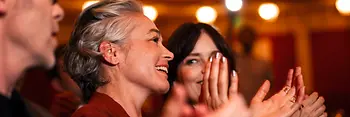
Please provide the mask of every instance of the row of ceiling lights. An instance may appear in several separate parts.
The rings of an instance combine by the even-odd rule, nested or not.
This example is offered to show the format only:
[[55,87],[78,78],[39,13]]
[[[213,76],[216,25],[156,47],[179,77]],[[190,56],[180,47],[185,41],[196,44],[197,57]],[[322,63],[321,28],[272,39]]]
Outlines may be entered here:
[[[268,21],[272,21],[276,19],[278,17],[279,13],[279,8],[277,4],[273,3],[264,3],[262,4],[261,4],[258,10],[259,16],[263,19]],[[203,6],[198,9],[196,13],[196,17],[199,22],[208,23],[212,23],[216,20],[217,14],[216,10],[213,8],[209,6]],[[350,15],[350,0],[337,0],[336,3],[336,7],[341,14],[346,16]],[[241,0],[225,0],[225,4],[228,10],[235,12],[239,11],[242,7],[243,5],[243,1]],[[151,6],[145,5],[143,9],[144,9],[144,14],[153,21],[155,21],[158,15],[158,13],[155,7]],[[81,9],[83,9],[99,1],[96,0],[94,1],[89,1],[85,2]]]

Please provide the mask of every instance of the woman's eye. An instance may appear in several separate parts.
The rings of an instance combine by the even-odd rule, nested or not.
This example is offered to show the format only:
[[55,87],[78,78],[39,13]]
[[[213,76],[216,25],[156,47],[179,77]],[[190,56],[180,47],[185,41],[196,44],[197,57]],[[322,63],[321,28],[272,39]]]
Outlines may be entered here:
[[190,59],[192,60],[189,60],[185,62],[187,65],[191,65],[197,63],[198,61],[194,59]]
[[57,2],[57,0],[52,0],[52,4],[56,4]]
[[159,41],[159,39],[160,38],[156,37],[152,39],[153,42],[158,43]]

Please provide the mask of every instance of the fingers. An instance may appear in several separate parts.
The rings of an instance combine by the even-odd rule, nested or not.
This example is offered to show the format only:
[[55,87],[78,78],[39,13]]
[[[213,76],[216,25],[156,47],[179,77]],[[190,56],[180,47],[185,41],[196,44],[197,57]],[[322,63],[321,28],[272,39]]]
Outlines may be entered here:
[[305,88],[303,80],[303,77],[301,73],[301,67],[297,67],[296,66],[295,71],[293,69],[289,69],[289,70],[285,86],[290,87],[295,86],[297,90],[297,97],[296,102],[301,103],[304,97],[305,93]]
[[209,81],[209,93],[211,98],[215,100],[218,100],[218,89],[217,85],[218,81],[219,68],[220,60],[220,53],[216,53],[214,58],[212,62],[212,65],[210,70]]
[[269,91],[270,87],[270,83],[267,79],[259,89],[255,96],[252,98],[251,104],[258,103],[262,102],[265,97]]
[[288,90],[288,94],[287,92],[286,97],[290,98],[294,97],[294,96],[296,92],[296,88],[294,87],[293,86],[290,90],[289,92]]
[[[288,104],[289,103],[293,103],[294,104],[295,103],[295,99],[294,94],[295,96],[296,91],[295,87],[292,87],[290,91],[287,93],[285,97],[283,97],[282,101],[281,99],[282,103],[281,101],[281,106],[283,106],[287,103]],[[289,105],[288,107],[290,107]]]
[[228,69],[227,59],[225,57],[221,57],[220,68],[219,73],[219,77],[217,87],[218,85],[218,90],[219,96],[222,102],[226,102],[228,98],[228,77],[229,79],[228,74],[229,74]]
[[312,117],[317,117],[321,116],[324,112],[326,108],[326,106],[324,105],[320,106],[322,107],[315,109],[317,110],[312,111],[311,116]]
[[[281,94],[276,97],[271,101],[276,102],[277,106],[277,110],[278,108],[282,108],[282,111],[277,111],[279,112],[285,117],[290,116],[294,113],[299,109],[300,105],[299,103],[295,103],[295,98],[294,96],[296,92],[296,88],[294,87],[292,87],[287,93],[285,96],[281,95]],[[283,90],[282,92],[284,92]]]
[[201,90],[200,99],[198,99],[202,102],[207,102],[205,101],[207,97],[210,97],[209,88],[209,80],[211,65],[212,62],[210,62],[214,59],[213,58],[212,56],[207,64],[206,64],[204,77],[203,78],[203,82]]
[[197,117],[203,117],[209,113],[210,112],[206,105],[202,104],[196,104],[198,105],[194,105],[195,115]]
[[296,102],[301,103],[302,103],[303,99],[304,101],[305,95],[305,86],[301,87],[303,88],[298,89],[297,93],[298,93]]
[[162,113],[162,117],[179,117],[183,114],[189,113],[186,110],[188,105],[186,105],[186,94],[185,90],[183,86],[177,83],[174,83],[174,86],[171,92],[171,94],[167,101],[166,102],[164,107],[163,108]]
[[310,107],[312,110],[315,110],[319,108],[324,104],[325,100],[322,96],[320,97],[316,100],[317,101],[313,103]]
[[222,111],[220,112],[222,113],[215,117],[248,117],[250,116],[250,112],[245,102],[244,98],[241,94],[235,93],[237,94],[233,94],[230,98],[228,103],[224,103],[227,105],[225,105],[217,112]]
[[290,116],[294,113],[299,109],[301,105],[298,103],[294,103],[292,107],[285,106],[284,108],[286,116],[285,114],[285,117],[289,117]]
[[167,100],[170,102],[178,102],[185,103],[186,97],[186,92],[183,86],[184,85],[179,84],[176,82],[175,81],[172,92],[171,93],[170,98]]
[[[297,77],[300,75],[301,75],[301,67],[296,67],[295,70],[294,75],[295,79],[292,80],[294,81],[298,81]],[[298,82],[294,82],[293,85],[297,87],[297,85],[300,83]],[[302,83],[303,85],[303,82]]]
[[277,95],[282,96],[284,96],[290,91],[291,87],[287,86],[284,87],[284,88],[277,93]]
[[292,87],[293,76],[294,70],[293,69],[289,69],[287,78],[286,83],[285,85],[291,87]]
[[306,107],[309,106],[310,106],[316,101],[318,97],[318,93],[317,92],[313,92],[309,97],[302,102],[302,105]]
[[284,110],[285,116],[290,116],[294,113],[300,108],[301,104],[297,103],[295,103],[295,98],[294,96],[296,92],[296,88],[294,87],[292,87],[289,92],[288,92],[284,98],[284,99],[281,106],[282,106],[283,110]]
[[194,111],[192,107],[188,105],[184,105],[181,109],[182,109],[180,114],[181,116],[182,117],[192,117],[194,113],[193,114]]
[[236,71],[234,69],[231,74],[231,81],[229,91],[229,96],[233,95],[238,93],[238,76]]
[[295,73],[296,81],[297,81],[296,84],[297,89],[299,89],[303,87],[304,85],[303,78],[301,72],[301,67],[296,67],[296,75]]
[[319,117],[327,117],[329,115],[325,112]]
[[305,94],[303,98],[303,100],[305,100],[310,96],[306,94]]
[[301,67],[296,67],[296,74],[295,72],[296,81],[297,81],[294,86],[296,86],[297,90],[297,102],[301,103],[305,94],[305,88],[303,79],[303,75],[301,73]]

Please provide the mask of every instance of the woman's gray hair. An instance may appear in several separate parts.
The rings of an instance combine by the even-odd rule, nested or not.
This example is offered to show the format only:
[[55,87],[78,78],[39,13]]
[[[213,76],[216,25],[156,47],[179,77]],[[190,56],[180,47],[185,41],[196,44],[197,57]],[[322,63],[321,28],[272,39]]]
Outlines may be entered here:
[[99,51],[99,47],[102,41],[109,41],[116,44],[123,45],[123,43],[135,26],[135,24],[132,20],[132,14],[139,13],[143,13],[142,6],[138,1],[132,0],[104,0],[93,5],[85,9],[80,15],[76,23],[69,42],[65,50],[64,59],[64,65],[65,69],[82,90],[85,103],[89,100],[93,92],[95,92],[98,87],[102,86],[107,83],[108,83],[108,79],[101,78],[100,71],[101,63],[103,63],[103,59],[101,59],[101,54]]

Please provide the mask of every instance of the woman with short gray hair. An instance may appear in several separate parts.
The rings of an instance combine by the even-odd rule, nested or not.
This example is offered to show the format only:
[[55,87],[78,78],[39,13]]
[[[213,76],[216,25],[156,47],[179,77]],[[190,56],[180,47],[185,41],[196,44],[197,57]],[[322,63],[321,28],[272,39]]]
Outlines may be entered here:
[[109,116],[109,115],[121,117],[128,116],[141,116],[141,109],[142,105],[148,96],[153,93],[164,93],[168,91],[169,87],[167,80],[167,75],[168,61],[172,60],[173,54],[166,49],[162,44],[162,38],[157,28],[152,21],[143,15],[142,5],[136,1],[132,0],[105,0],[91,6],[84,10],[78,20],[71,36],[70,42],[67,46],[64,59],[65,68],[81,89],[83,93],[84,101],[88,103],[74,113],[72,117],[89,116]]

